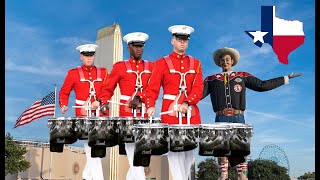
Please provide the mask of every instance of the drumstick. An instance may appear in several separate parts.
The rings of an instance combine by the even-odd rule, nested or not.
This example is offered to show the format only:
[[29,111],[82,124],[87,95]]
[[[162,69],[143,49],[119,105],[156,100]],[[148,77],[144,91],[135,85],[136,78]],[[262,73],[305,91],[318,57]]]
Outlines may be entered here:
[[128,104],[120,103],[121,102],[116,102],[108,100],[107,102],[120,105],[129,106]]
[[169,110],[171,111],[165,111],[160,113],[160,115],[169,114],[175,112],[174,110]]
[[89,106],[71,106],[74,108],[92,108]]

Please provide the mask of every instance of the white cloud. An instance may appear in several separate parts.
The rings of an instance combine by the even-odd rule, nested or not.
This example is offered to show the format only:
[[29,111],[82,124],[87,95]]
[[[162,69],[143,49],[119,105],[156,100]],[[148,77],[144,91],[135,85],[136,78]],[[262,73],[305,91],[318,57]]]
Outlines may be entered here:
[[83,39],[76,37],[62,37],[55,40],[55,42],[59,44],[63,44],[73,47],[77,47],[79,45],[89,43],[96,43],[89,40]]
[[42,65],[44,64],[30,65],[18,65],[13,62],[10,59],[6,61],[5,66],[5,70],[8,71],[16,71],[26,73],[36,74],[40,75],[57,76],[62,76],[66,74],[65,70],[60,67],[56,67],[56,65],[54,69],[52,66]]
[[252,138],[254,139],[258,139],[256,140],[260,142],[258,143],[265,143],[274,144],[291,143],[300,141],[300,139],[293,139],[285,137],[280,136],[268,135],[257,135]]
[[[297,117],[293,117],[296,115],[292,114],[292,117],[284,116],[280,114],[270,113],[261,112],[252,110],[250,109],[246,109],[246,112],[249,113],[245,116],[250,116],[249,120],[250,119],[255,119],[255,123],[258,119],[261,122],[280,121],[285,121],[291,124],[297,125],[303,127],[313,129],[315,128],[314,124],[306,123],[306,121],[302,122],[301,123],[301,118]],[[302,119],[311,119],[311,120],[315,117],[309,117],[305,118]]]

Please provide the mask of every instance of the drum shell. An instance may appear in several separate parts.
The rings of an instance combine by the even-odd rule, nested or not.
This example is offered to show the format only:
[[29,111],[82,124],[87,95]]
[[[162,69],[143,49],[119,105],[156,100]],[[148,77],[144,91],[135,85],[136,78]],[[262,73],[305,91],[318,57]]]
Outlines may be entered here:
[[174,152],[178,152],[187,151],[197,148],[198,144],[197,142],[199,129],[197,125],[169,125],[170,148],[170,151]]
[[88,128],[89,118],[87,117],[74,117],[73,119],[75,123],[75,127],[76,137],[80,140],[87,140],[88,138],[89,126]]
[[100,147],[110,147],[114,146],[118,144],[118,137],[117,122],[114,118],[110,117],[90,117],[88,120],[88,131],[89,129],[88,136],[88,145],[91,147],[95,146]]
[[71,144],[77,141],[76,133],[75,133],[74,129],[75,125],[73,120],[69,117],[60,117],[56,118],[48,118],[48,125],[50,132],[50,142],[61,144]]
[[230,146],[231,154],[240,156],[241,155],[246,156],[250,154],[250,150],[251,138],[253,134],[253,128],[251,125],[247,124],[234,123],[230,126],[232,126],[232,135],[230,139]]
[[155,123],[153,124],[144,124],[134,125],[133,128],[133,132],[135,139],[135,155],[140,155],[138,154],[145,155],[161,155],[167,153],[169,150],[169,140],[168,129],[168,125],[160,123]]
[[229,125],[225,124],[218,124],[214,124],[204,125],[200,125],[199,128],[199,155],[202,156],[208,156],[223,157],[230,152],[230,138],[232,134],[232,129]]
[[150,119],[141,117],[117,117],[117,125],[119,132],[118,139],[119,137],[119,144],[122,143],[131,143],[135,141],[133,133],[133,126],[137,124],[149,124],[151,121],[152,125],[154,123],[160,123],[160,119],[152,119],[150,122]]

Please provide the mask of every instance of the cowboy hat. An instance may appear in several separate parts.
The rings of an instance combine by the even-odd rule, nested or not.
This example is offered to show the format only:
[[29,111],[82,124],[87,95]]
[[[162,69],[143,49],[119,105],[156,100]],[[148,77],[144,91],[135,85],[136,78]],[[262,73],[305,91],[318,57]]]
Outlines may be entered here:
[[233,57],[234,62],[232,66],[236,65],[238,63],[240,56],[240,55],[239,51],[233,48],[223,47],[225,48],[221,48],[217,50],[213,53],[213,59],[216,65],[220,67],[221,67],[220,62],[220,56],[223,54],[230,53]]

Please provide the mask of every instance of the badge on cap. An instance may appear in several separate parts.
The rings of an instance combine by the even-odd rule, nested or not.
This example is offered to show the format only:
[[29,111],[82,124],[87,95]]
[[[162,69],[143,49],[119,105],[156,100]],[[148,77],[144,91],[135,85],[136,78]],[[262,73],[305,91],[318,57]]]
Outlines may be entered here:
[[175,26],[171,26],[167,29],[174,35],[183,35],[190,36],[190,34],[194,32],[194,28],[191,27],[186,25],[173,25]]
[[148,34],[141,32],[134,32],[132,33],[126,34],[123,38],[123,39],[127,44],[131,44],[144,45],[146,41],[149,37]]

